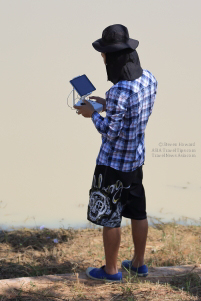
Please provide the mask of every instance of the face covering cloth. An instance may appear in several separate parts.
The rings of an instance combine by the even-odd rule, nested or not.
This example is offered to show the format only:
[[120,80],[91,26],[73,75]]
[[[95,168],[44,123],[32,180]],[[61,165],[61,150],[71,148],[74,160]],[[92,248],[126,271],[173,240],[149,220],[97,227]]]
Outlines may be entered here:
[[139,58],[138,54],[136,50],[128,49],[124,49],[116,52],[105,53],[106,55],[106,68],[108,80],[115,84],[119,81],[124,80],[131,81],[136,79],[142,76],[143,70],[141,67]]

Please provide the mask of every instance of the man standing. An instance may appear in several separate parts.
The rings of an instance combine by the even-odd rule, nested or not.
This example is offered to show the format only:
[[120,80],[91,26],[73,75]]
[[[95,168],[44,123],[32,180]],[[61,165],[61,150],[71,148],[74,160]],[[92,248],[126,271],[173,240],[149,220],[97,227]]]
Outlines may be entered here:
[[86,274],[93,279],[105,279],[108,281],[122,281],[122,273],[118,272],[117,261],[121,235],[121,222],[122,216],[131,219],[133,243],[134,243],[134,254],[132,260],[124,260],[121,266],[134,272],[139,276],[148,276],[148,268],[144,263],[144,257],[148,228],[145,191],[142,182],[143,176],[143,172],[142,168],[145,160],[145,129],[150,115],[151,115],[157,91],[158,82],[150,71],[141,68],[140,61],[136,49],[139,45],[139,41],[129,38],[128,28],[120,24],[117,24],[106,27],[102,34],[102,38],[97,40],[92,44],[96,51],[101,52],[106,68],[108,79],[114,84],[106,93],[106,99],[94,96],[90,98],[95,100],[103,105],[103,111],[107,111],[105,119],[96,111],[90,103],[85,100],[85,105],[81,107],[75,106],[78,114],[82,114],[85,117],[90,117],[96,128],[102,136],[102,142],[97,159],[91,188],[89,192],[89,202],[88,206],[87,219],[95,224],[103,226],[103,236],[106,264],[100,268],[95,268],[91,267],[86,270]]

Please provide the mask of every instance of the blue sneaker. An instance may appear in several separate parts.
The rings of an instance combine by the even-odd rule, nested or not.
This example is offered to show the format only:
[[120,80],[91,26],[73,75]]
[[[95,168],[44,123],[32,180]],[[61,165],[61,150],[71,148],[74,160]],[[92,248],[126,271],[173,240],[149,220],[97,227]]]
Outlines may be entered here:
[[136,272],[137,276],[141,276],[139,277],[143,276],[144,277],[148,275],[148,267],[145,265],[139,266],[141,267],[136,268],[132,266],[132,261],[130,260],[124,260],[122,263],[122,267],[128,270],[132,270],[130,271]]
[[119,272],[115,274],[111,275],[106,273],[104,270],[105,265],[100,268],[95,268],[91,267],[87,268],[86,273],[89,278],[97,280],[105,280],[109,282],[121,282],[122,280],[122,272]]

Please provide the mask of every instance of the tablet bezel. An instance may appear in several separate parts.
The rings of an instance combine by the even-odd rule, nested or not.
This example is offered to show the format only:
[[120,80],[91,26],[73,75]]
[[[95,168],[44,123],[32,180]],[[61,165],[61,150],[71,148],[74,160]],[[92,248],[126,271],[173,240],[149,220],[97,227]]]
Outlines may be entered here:
[[[96,90],[96,88],[94,86],[85,74],[82,75],[74,78],[75,79],[70,80],[70,82],[71,84],[80,96],[80,97],[84,97],[83,96],[91,94],[92,92]],[[82,78],[80,77],[85,77],[92,86],[93,88],[94,89],[86,94],[81,95],[79,91],[79,87],[76,87],[74,81],[79,78]]]

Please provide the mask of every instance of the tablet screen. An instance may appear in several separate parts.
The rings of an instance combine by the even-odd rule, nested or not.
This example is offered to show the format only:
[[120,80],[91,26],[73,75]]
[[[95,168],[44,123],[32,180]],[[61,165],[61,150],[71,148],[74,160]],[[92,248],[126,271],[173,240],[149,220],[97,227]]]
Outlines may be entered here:
[[92,92],[92,91],[96,90],[96,89],[87,77],[86,75],[82,75],[82,76],[77,77],[71,80],[70,82],[77,92],[81,97]]

